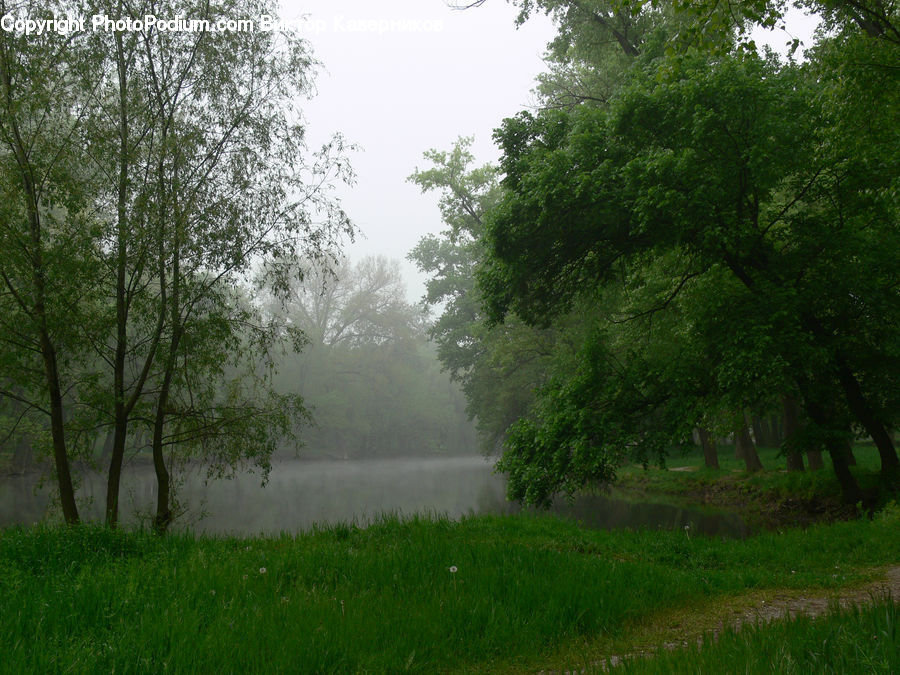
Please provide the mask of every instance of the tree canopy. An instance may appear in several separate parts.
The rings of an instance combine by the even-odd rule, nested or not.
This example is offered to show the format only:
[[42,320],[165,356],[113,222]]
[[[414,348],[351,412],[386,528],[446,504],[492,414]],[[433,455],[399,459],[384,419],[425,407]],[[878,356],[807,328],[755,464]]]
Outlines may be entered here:
[[[157,524],[163,529],[170,520],[167,461],[191,449],[216,467],[250,459],[265,467],[276,436],[294,426],[286,420],[303,411],[299,401],[266,394],[274,348],[281,334],[241,292],[265,259],[264,280],[274,295],[284,290],[303,259],[333,260],[341,241],[355,231],[330,190],[334,182],[351,178],[339,136],[314,153],[305,146],[299,104],[310,93],[314,63],[307,43],[295,35],[261,31],[146,31],[47,31],[38,37],[4,30],[0,37],[0,225],[0,302],[8,330],[0,360],[0,391],[32,414],[47,414],[64,518],[78,522],[69,462],[77,456],[90,460],[96,434],[110,429],[113,440],[107,472],[106,521],[117,524],[120,477],[129,438],[149,429],[160,488]],[[100,1],[84,6],[63,1],[52,5],[28,2],[0,6],[4,14],[101,12],[113,17],[140,16],[150,9]],[[210,20],[275,12],[271,3],[243,0],[233,3],[179,2],[179,12]]]
[[528,411],[504,431],[505,453],[498,467],[509,473],[511,497],[544,504],[557,492],[611,479],[624,457],[657,458],[690,441],[695,428],[731,431],[745,427],[746,409],[765,414],[794,399],[802,402],[802,421],[788,446],[827,449],[847,500],[855,502],[862,496],[848,466],[850,440],[859,433],[878,446],[884,477],[894,482],[899,464],[890,431],[898,424],[900,352],[893,327],[900,318],[898,291],[898,130],[896,9],[885,3],[804,3],[823,14],[826,29],[802,64],[760,53],[745,39],[750,25],[774,26],[783,19],[788,3],[576,2],[550,0],[519,3],[523,20],[538,10],[552,15],[560,31],[549,52],[550,73],[540,81],[543,109],[505,120],[494,136],[502,152],[499,197],[482,218],[476,290],[489,321],[566,331],[578,355],[547,369]]

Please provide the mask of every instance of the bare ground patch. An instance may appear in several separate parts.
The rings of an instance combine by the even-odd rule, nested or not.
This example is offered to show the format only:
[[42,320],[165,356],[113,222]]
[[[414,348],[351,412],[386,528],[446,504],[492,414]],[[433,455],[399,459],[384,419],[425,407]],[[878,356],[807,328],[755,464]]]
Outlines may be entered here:
[[776,620],[804,615],[813,618],[820,616],[836,605],[843,607],[868,604],[883,597],[893,597],[895,602],[900,601],[900,564],[883,569],[883,578],[865,584],[817,593],[781,590],[764,591],[722,601],[716,605],[699,608],[692,612],[658,616],[652,619],[652,626],[645,626],[638,630],[645,635],[655,635],[657,646],[652,646],[648,638],[646,647],[625,653],[615,654],[589,662],[589,666],[568,670],[541,670],[541,675],[574,675],[580,673],[603,672],[627,659],[650,657],[661,648],[671,650],[702,642],[704,635],[712,634],[714,638],[728,627],[738,631],[744,625],[766,624]]

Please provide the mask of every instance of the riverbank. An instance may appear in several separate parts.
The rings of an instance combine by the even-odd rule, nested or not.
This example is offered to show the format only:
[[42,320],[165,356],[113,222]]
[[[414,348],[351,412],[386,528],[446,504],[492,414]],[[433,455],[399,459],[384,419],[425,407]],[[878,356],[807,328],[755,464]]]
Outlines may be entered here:
[[[762,594],[827,595],[838,590],[878,582],[886,567],[900,563],[900,510],[895,508],[876,518],[758,534],[739,541],[703,537],[689,531],[595,531],[553,518],[522,515],[469,517],[457,522],[441,519],[386,519],[367,528],[339,525],[295,536],[264,538],[197,538],[181,535],[160,539],[148,534],[112,532],[97,528],[8,530],[0,533],[0,636],[0,672],[162,672],[403,672],[516,672],[591,667],[610,655],[643,651],[681,616],[700,607],[732,607]],[[684,636],[701,627],[685,625]]]
[[[621,468],[615,486],[618,492],[636,501],[666,497],[674,503],[709,506],[738,513],[751,528],[775,529],[789,527],[806,527],[818,523],[852,519],[865,515],[867,509],[860,505],[848,505],[842,501],[840,487],[834,475],[829,458],[825,457],[825,468],[815,471],[787,472],[777,448],[760,448],[759,454],[765,469],[749,474],[728,449],[719,452],[720,468],[716,470],[705,468],[700,454],[670,458],[665,468],[632,465]],[[882,492],[877,451],[873,446],[860,444],[853,449],[858,464],[850,468],[870,502],[878,508],[897,496]]]

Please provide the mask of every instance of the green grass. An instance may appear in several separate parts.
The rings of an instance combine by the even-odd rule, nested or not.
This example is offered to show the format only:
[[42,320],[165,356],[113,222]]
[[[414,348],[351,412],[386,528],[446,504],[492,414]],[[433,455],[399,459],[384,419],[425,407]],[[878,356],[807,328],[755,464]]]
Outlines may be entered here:
[[[618,487],[641,494],[670,495],[689,503],[703,502],[722,508],[741,508],[747,520],[759,525],[770,526],[818,521],[825,517],[840,518],[854,513],[854,508],[842,503],[841,491],[827,455],[822,458],[826,467],[818,471],[786,472],[784,459],[777,448],[759,448],[759,453],[764,469],[753,473],[746,472],[742,461],[733,459],[733,448],[725,446],[719,449],[720,470],[707,469],[703,464],[702,454],[698,451],[669,458],[665,468],[628,465],[619,470]],[[850,468],[871,503],[882,505],[897,495],[885,491],[880,474],[880,462],[877,449],[870,444],[857,444],[853,449],[858,464]]]
[[[681,478],[706,480],[731,477],[735,474],[752,479],[750,483],[784,491],[807,488],[819,494],[830,493],[839,496],[840,490],[833,471],[830,458],[827,454],[823,454],[824,469],[815,471],[787,472],[785,458],[781,456],[779,448],[758,448],[758,453],[764,468],[759,472],[748,474],[743,461],[735,459],[732,446],[720,446],[718,455],[720,468],[716,470],[704,467],[703,457],[699,450],[692,450],[687,453],[670,456],[666,461],[666,471],[652,468],[646,473],[640,465],[631,465],[623,468],[619,473],[624,477],[634,477],[644,474],[660,473],[669,476],[673,488],[679,487]],[[881,467],[877,450],[872,444],[856,444],[853,451],[858,464],[850,469],[859,480],[865,481],[871,476],[877,475]],[[666,482],[661,475],[656,477],[663,486]],[[688,468],[692,471],[671,471],[672,469]]]
[[599,653],[611,642],[627,647],[630,634],[651,617],[768,588],[825,589],[866,581],[878,566],[900,562],[899,512],[894,508],[885,517],[754,536],[740,542],[698,537],[686,532],[593,532],[546,516],[472,517],[456,523],[440,519],[386,520],[364,529],[345,524],[295,536],[245,539],[174,536],[160,539],[146,533],[124,533],[95,528],[10,530],[0,533],[0,672],[358,672],[513,671],[579,659],[583,652]]
[[890,674],[900,672],[900,607],[890,598],[879,598],[869,607],[833,608],[827,615],[814,619],[804,616],[753,626],[745,626],[740,631],[726,630],[716,636],[707,633],[701,645],[670,651],[661,648],[652,657],[627,660],[610,669],[611,673],[720,673],[800,674],[815,673],[881,673]]

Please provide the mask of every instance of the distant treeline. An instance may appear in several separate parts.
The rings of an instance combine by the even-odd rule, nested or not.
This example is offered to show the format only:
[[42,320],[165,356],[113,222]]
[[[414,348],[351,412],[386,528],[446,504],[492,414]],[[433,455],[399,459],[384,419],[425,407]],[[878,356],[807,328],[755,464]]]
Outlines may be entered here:
[[[299,393],[312,413],[312,426],[302,432],[303,457],[330,457],[343,459],[367,457],[470,454],[479,451],[474,426],[467,418],[465,397],[443,370],[427,334],[428,323],[424,308],[407,302],[398,262],[372,256],[352,265],[346,260],[333,272],[315,271],[296,284],[290,302],[284,307],[287,323],[301,329],[310,342],[298,355],[287,355],[279,364],[274,386],[283,393]],[[281,453],[291,453],[294,449],[282,448]]]
[[[459,388],[442,370],[433,346],[427,338],[425,309],[407,302],[398,263],[384,258],[367,258],[354,266],[344,260],[332,270],[314,266],[302,281],[295,281],[287,303],[271,301],[267,309],[288,329],[298,329],[304,343],[301,352],[287,351],[276,357],[274,387],[282,395],[301,396],[309,415],[297,419],[295,437],[279,444],[273,456],[281,459],[297,457],[346,459],[374,457],[471,454],[479,450],[474,425],[467,419],[465,398]],[[41,468],[48,456],[49,426],[21,422],[14,433],[0,441],[0,473],[19,473]],[[83,444],[89,448],[80,458],[81,464],[107,465],[113,452],[114,430],[100,427],[82,432]],[[137,425],[127,444],[129,460],[151,461],[151,429]],[[6,400],[0,413],[9,419],[15,415],[17,407]]]

